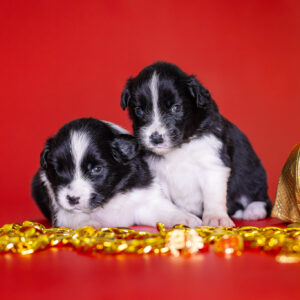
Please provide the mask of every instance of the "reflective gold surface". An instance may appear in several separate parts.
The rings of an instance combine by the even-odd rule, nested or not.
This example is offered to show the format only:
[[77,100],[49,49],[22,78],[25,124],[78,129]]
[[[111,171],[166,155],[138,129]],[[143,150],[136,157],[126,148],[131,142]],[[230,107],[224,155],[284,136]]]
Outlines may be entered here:
[[277,190],[274,206],[272,212],[272,216],[288,222],[300,222],[300,144],[297,144],[293,149],[285,164],[281,173],[278,185]]

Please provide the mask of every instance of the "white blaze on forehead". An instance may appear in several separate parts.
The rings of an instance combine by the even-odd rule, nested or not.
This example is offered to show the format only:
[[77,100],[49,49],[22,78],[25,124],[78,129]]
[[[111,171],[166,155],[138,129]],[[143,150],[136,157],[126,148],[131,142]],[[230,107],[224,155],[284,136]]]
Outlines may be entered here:
[[74,130],[71,134],[71,149],[75,166],[75,177],[80,177],[81,174],[80,165],[89,143],[90,140],[88,136],[85,132],[75,131]]
[[156,73],[155,70],[154,72],[151,79],[149,83],[152,99],[153,112],[152,121],[149,127],[148,128],[149,136],[156,131],[160,134],[165,135],[166,131],[161,121],[158,105],[159,100],[158,85],[159,77]]
[[158,76],[155,71],[154,72],[150,81],[149,85],[152,97],[153,111],[153,121],[159,123],[160,123],[159,117],[158,104],[158,80],[159,80]]
[[[94,191],[93,187],[87,178],[85,178],[82,172],[81,167],[81,163],[83,159],[87,149],[90,142],[90,139],[87,133],[82,131],[72,131],[70,138],[70,143],[72,156],[75,167],[73,180],[70,184],[59,189],[58,194],[58,201],[60,205],[64,208],[68,210],[72,210],[74,208],[84,210],[89,210],[89,200],[91,195]],[[79,197],[79,203],[75,206],[70,205],[68,201],[68,196],[75,197]]]
[[[151,94],[152,106],[153,107],[152,114],[152,119],[150,124],[145,126],[140,129],[140,134],[145,146],[155,152],[161,154],[171,147],[170,137],[167,129],[163,121],[160,113],[158,103],[159,105],[159,77],[155,70],[149,82],[149,86]],[[150,140],[150,136],[156,132],[162,136],[164,141],[158,146],[153,145]]]

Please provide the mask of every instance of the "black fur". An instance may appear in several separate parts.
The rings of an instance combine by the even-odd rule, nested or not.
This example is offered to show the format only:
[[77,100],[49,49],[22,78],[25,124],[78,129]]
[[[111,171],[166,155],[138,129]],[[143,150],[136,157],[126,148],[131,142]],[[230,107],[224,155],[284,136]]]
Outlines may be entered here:
[[[63,126],[53,138],[49,138],[41,155],[41,166],[37,173],[34,177],[32,183],[32,195],[35,201],[46,218],[55,223],[55,218],[56,212],[54,206],[63,209],[57,197],[59,188],[65,187],[71,183],[74,177],[75,169],[75,165],[71,149],[70,137],[72,132],[83,132],[89,136],[90,140],[80,166],[82,173],[91,186],[93,190],[89,200],[89,209],[92,210],[100,206],[104,206],[115,194],[127,191],[133,188],[146,187],[153,181],[147,164],[139,154],[139,148],[135,138],[131,135],[122,133],[106,123],[92,118],[82,118],[71,122]],[[42,176],[45,176],[51,187],[57,205],[53,205],[49,191]],[[100,171],[96,174],[91,174],[96,166]]]
[[48,192],[45,186],[42,182],[40,176],[40,171],[38,171],[33,178],[31,188],[32,186],[32,196],[35,202],[36,203],[43,214],[49,221],[52,221],[53,217],[53,215],[51,207],[51,202],[49,197]]
[[[199,138],[207,134],[213,134],[221,141],[223,145],[220,156],[225,165],[231,168],[231,174],[228,183],[227,202],[228,212],[231,217],[238,210],[242,208],[240,203],[236,200],[242,195],[246,195],[251,201],[261,201],[265,202],[268,216],[270,215],[271,205],[267,192],[267,183],[265,170],[246,136],[233,124],[226,119],[219,113],[217,105],[206,88],[192,75],[188,75],[175,65],[164,62],[157,62],[145,68],[134,78],[130,78],[127,83],[121,97],[121,106],[124,110],[128,105],[129,111],[129,115],[133,122],[133,131],[146,149],[151,151],[150,145],[145,145],[141,135],[140,129],[151,122],[151,113],[152,109],[151,94],[149,86],[149,81],[155,71],[159,76],[158,99],[158,104],[162,119],[169,132],[171,137],[172,147],[180,147],[181,144],[187,143],[193,138]],[[174,112],[170,113],[170,109],[176,105]]]

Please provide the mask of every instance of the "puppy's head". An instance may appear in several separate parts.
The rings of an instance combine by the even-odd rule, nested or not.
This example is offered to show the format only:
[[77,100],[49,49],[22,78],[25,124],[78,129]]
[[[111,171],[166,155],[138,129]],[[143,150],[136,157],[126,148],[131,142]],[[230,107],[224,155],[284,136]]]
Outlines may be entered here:
[[133,120],[133,129],[135,134],[145,148],[159,155],[167,153],[193,135],[196,126],[204,117],[212,102],[209,92],[203,87],[193,75],[188,75],[176,66],[172,64],[163,62],[157,62],[145,68],[139,73],[137,77],[129,79],[121,97],[121,107],[125,110],[128,106],[130,118]]
[[57,135],[47,141],[45,148],[41,154],[41,168],[45,173],[55,199],[58,205],[63,208],[70,211],[78,211],[89,212],[107,202],[124,184],[124,180],[130,171],[130,162],[138,154],[138,145],[134,137],[133,137],[117,126],[107,122],[103,122],[93,119],[79,119],[67,124],[61,128]]

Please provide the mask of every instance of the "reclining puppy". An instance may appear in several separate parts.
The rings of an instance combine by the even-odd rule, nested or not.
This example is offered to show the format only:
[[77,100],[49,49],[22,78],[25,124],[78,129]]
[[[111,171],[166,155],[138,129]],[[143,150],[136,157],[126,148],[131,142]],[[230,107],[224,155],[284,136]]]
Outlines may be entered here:
[[211,97],[209,92],[202,86],[194,76],[189,76],[176,66],[165,62],[157,62],[145,68],[134,78],[129,79],[121,97],[121,106],[124,110],[129,106],[129,115],[133,123],[134,133],[144,148],[149,151],[147,159],[151,169],[164,186],[165,191],[176,205],[198,216],[202,216],[204,225],[219,226],[230,226],[235,225],[229,216],[248,220],[264,218],[270,214],[271,204],[267,192],[266,174],[262,165],[245,135],[233,124],[224,118],[219,112],[216,104]]
[[162,222],[169,226],[181,223],[194,227],[201,225],[201,220],[195,216],[178,208],[166,198],[155,178],[153,179],[147,164],[138,153],[138,145],[135,139],[128,132],[116,125],[103,121],[87,118],[73,121],[62,127],[56,135],[48,140],[41,155],[41,167],[33,179],[32,186],[32,194],[35,201],[45,216],[51,221],[54,226],[65,226],[75,228],[89,225],[97,227],[102,226],[127,226],[138,224],[155,226],[156,222]]

